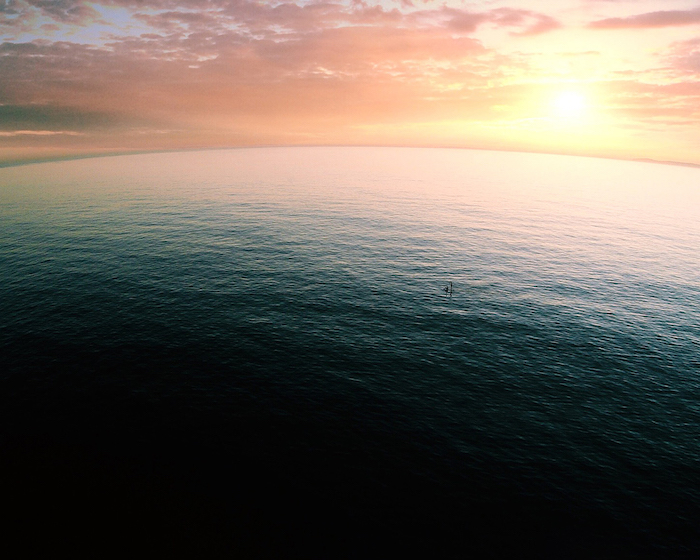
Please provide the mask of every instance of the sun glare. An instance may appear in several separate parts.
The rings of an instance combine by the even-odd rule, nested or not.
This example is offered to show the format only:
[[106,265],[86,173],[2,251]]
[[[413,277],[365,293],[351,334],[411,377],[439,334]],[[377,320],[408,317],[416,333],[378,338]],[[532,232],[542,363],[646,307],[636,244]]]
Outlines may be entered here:
[[554,104],[555,112],[562,117],[580,117],[584,113],[586,106],[585,99],[583,95],[577,92],[569,91],[560,93],[555,99]]

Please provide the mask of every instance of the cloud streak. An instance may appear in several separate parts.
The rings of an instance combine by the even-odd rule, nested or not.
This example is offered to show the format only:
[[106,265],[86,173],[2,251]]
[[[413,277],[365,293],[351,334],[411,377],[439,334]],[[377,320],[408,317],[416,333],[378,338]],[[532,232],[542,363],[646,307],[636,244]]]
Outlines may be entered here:
[[692,10],[681,10],[659,11],[646,13],[625,17],[608,18],[595,21],[589,24],[589,27],[595,29],[639,29],[694,25],[700,24],[700,8]]

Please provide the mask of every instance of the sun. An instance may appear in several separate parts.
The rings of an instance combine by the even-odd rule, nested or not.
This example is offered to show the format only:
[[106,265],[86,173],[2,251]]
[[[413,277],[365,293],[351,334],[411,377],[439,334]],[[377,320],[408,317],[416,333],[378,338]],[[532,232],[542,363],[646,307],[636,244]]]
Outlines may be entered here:
[[566,91],[558,94],[554,100],[554,107],[555,111],[558,116],[571,118],[580,117],[584,114],[586,107],[586,102],[585,98],[581,93],[573,91]]

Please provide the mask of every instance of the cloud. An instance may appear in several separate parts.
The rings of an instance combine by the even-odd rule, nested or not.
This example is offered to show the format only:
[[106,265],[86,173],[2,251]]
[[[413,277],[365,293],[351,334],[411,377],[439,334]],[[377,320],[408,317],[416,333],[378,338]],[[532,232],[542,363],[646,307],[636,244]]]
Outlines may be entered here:
[[[545,33],[561,26],[553,17],[535,11],[509,8],[462,8],[419,2],[413,7],[327,1],[266,3],[249,0],[193,0],[185,3],[166,0],[104,0],[93,4],[74,0],[62,0],[50,7],[33,0],[35,4],[21,3],[43,25],[50,25],[61,41],[53,41],[36,26],[37,39],[28,43],[10,42],[0,45],[0,101],[15,108],[0,115],[3,131],[86,131],[92,139],[113,129],[115,140],[127,134],[144,137],[166,129],[192,143],[221,134],[221,143],[299,135],[341,134],[384,123],[492,118],[493,104],[508,105],[494,89],[527,70],[522,56],[500,54],[485,47],[474,35],[483,27],[500,29],[514,37]],[[81,6],[94,7],[108,24],[90,27],[91,11],[81,11]]]
[[608,99],[608,112],[629,121],[629,126],[643,128],[653,124],[664,123],[668,125],[697,127],[700,121],[700,82],[693,80],[662,84],[645,82],[641,78],[634,80],[623,80],[611,81],[606,84]]
[[30,12],[29,8],[26,4],[22,4],[17,0],[10,0],[6,2],[0,2],[0,31],[17,31],[25,29],[27,30],[31,29],[35,19]]
[[474,38],[447,33],[439,26],[412,28],[387,25],[364,25],[332,27],[300,33],[277,34],[273,29],[253,37],[247,29],[199,28],[201,21],[192,19],[187,31],[116,38],[101,47],[65,42],[3,43],[0,47],[0,103],[0,129],[6,131],[35,130],[81,130],[124,129],[139,126],[154,129],[172,129],[203,125],[217,127],[260,119],[349,120],[367,115],[394,114],[434,92],[433,82],[453,73],[460,81],[483,81],[478,72],[487,67],[488,51]]
[[[359,1],[348,5],[338,2],[322,0],[307,2],[282,1],[274,3],[265,3],[252,0],[98,0],[91,2],[84,0],[8,0],[0,9],[8,25],[18,19],[39,15],[54,22],[84,27],[98,20],[105,25],[110,24],[106,10],[117,7],[124,9],[133,17],[159,29],[174,31],[179,27],[195,28],[204,31],[204,25],[212,25],[216,28],[238,26],[256,32],[274,27],[279,31],[304,32],[340,26],[375,25],[395,25],[409,28],[414,27],[440,25],[457,32],[472,33],[483,23],[514,29],[516,34],[525,35],[542,33],[559,27],[559,23],[550,16],[529,10],[502,8],[478,12],[444,6],[417,10],[411,1],[399,2],[398,7],[388,8]],[[122,14],[119,20],[112,22],[116,27],[124,23]]]
[[686,10],[658,11],[640,14],[622,18],[609,18],[595,21],[590,23],[588,27],[596,29],[624,29],[657,28],[662,27],[691,25],[700,23],[700,8],[690,10]]
[[525,36],[537,35],[557,29],[561,27],[561,23],[549,16],[541,13],[526,10],[507,8],[501,8],[489,12],[490,20],[499,25],[508,26],[521,27],[520,31],[513,32],[514,35]]
[[17,0],[7,0],[0,4],[0,14],[15,15],[19,14],[20,12],[18,9],[18,4]]
[[673,71],[680,76],[700,76],[700,38],[696,38],[689,40],[676,42],[671,45],[669,49],[668,61]]
[[38,9],[44,14],[49,16],[58,21],[65,22],[79,22],[82,24],[99,18],[99,14],[86,2],[82,2],[74,0],[26,0],[27,4]]
[[[4,43],[0,48],[0,100],[48,103],[55,94],[64,102],[67,92],[90,105],[113,105],[111,92],[131,88],[140,92],[136,96],[146,97],[152,90],[163,90],[193,79],[203,82],[219,81],[216,88],[245,83],[250,85],[295,80],[312,75],[336,79],[425,79],[480,57],[487,51],[471,34],[484,24],[499,26],[519,35],[535,35],[559,26],[551,17],[531,11],[504,8],[477,13],[443,6],[406,12],[358,3],[352,6],[322,1],[299,5],[292,2],[264,4],[247,0],[192,0],[184,3],[167,0],[107,0],[100,4],[131,8],[130,21],[147,25],[136,34],[127,30],[126,15],[120,15],[124,33],[113,26],[101,40],[81,44],[37,39],[29,43]],[[23,3],[63,24],[78,25],[82,17],[92,17],[89,5],[79,0],[29,0]],[[47,31],[56,31],[56,24],[43,24]]]
[[129,127],[135,124],[134,120],[119,114],[51,104],[42,105],[32,104],[1,104],[0,109],[0,131],[3,136],[22,134],[50,135],[55,134],[77,134],[81,131],[90,131]]
[[78,132],[69,130],[67,131],[39,130],[17,130],[13,131],[0,131],[0,137],[34,136],[52,136],[59,135],[78,136],[82,134]]

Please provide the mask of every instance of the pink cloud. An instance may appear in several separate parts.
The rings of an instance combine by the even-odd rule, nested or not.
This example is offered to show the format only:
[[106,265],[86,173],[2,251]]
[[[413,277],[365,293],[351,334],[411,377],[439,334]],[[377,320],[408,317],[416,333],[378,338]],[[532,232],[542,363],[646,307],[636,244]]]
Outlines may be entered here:
[[489,14],[491,21],[499,25],[518,27],[522,30],[513,32],[514,35],[527,36],[538,35],[544,33],[560,28],[561,24],[556,19],[544,14],[527,10],[514,9],[510,8],[502,8],[491,11]]
[[700,8],[692,10],[688,10],[660,11],[645,13],[623,18],[610,18],[595,21],[589,24],[589,28],[600,29],[622,29],[655,28],[662,27],[691,25],[700,23]]
[[700,38],[677,42],[671,45],[668,60],[671,66],[672,71],[683,76],[691,75],[692,76],[700,76]]

